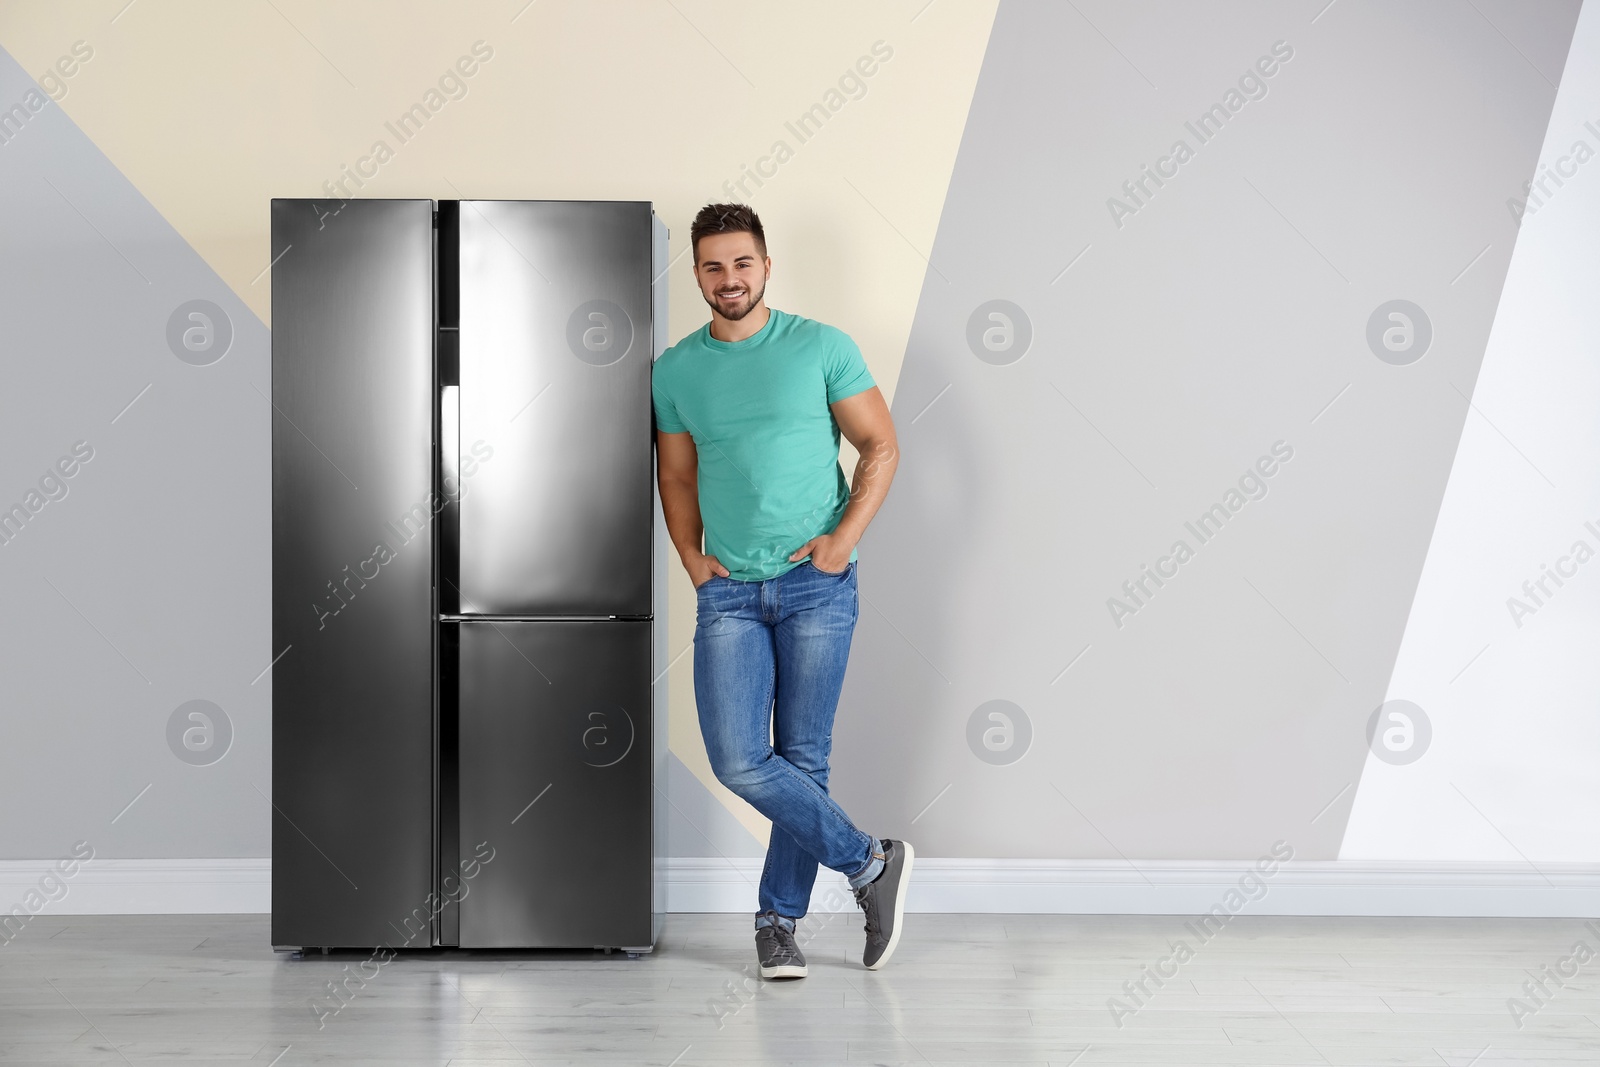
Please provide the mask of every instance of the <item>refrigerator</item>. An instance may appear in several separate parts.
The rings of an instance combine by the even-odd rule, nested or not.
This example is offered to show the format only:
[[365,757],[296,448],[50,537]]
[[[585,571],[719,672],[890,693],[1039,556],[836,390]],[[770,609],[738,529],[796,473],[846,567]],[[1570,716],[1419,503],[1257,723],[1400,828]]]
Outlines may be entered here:
[[647,202],[273,199],[272,204],[272,793],[272,942],[275,948],[564,948],[649,951],[665,911],[662,867],[666,717],[665,574],[668,542],[654,475],[650,367],[666,346],[666,229]]

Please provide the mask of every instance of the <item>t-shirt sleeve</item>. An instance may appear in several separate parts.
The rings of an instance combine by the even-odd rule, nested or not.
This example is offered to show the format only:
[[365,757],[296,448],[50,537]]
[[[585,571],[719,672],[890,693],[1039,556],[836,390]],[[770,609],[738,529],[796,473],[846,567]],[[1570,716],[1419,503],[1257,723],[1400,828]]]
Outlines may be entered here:
[[651,384],[653,404],[657,429],[662,432],[669,433],[687,432],[687,428],[683,423],[672,400],[665,389],[659,367],[653,367]]
[[841,331],[834,330],[824,361],[824,373],[827,390],[827,402],[831,404],[873,387],[875,382],[858,347],[852,339]]

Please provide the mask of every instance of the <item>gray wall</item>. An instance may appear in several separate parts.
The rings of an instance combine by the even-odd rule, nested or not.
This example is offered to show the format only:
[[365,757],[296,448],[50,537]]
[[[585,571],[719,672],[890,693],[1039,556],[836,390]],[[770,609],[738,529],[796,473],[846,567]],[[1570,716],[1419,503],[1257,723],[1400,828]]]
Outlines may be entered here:
[[[861,546],[862,613],[835,748],[835,790],[858,819],[936,856],[1248,859],[1282,838],[1304,859],[1336,858],[1368,749],[1366,722],[1385,696],[1517,234],[1505,202],[1534,172],[1578,4],[1345,3],[1323,4],[1003,4],[996,18],[893,404],[904,456],[892,495]],[[1424,358],[1368,345],[1368,318],[1396,298],[1421,306],[1433,330]],[[999,354],[971,344],[971,320],[1001,299],[1032,327]],[[1135,600],[1122,587],[1182,541],[1194,556]],[[1182,141],[1193,155],[1133,199],[1120,188]],[[1226,524],[1205,542],[1187,526],[1218,503]],[[1216,103],[1225,121],[1203,141],[1190,127]],[[988,701],[1012,703],[1010,741]],[[1263,456],[1270,478],[1246,475]]]
[[[269,855],[270,737],[269,608],[269,335],[265,327],[55,104],[42,108],[0,151],[0,177],[6,190],[0,276],[5,337],[4,419],[0,419],[0,507],[20,503],[76,441],[85,441],[94,454],[0,549],[0,580],[6,611],[0,657],[7,744],[0,746],[0,858],[55,858],[79,838],[91,841],[100,857],[248,857]],[[231,725],[232,745],[220,762],[196,766],[177,757],[168,742],[168,719],[193,699],[212,702]],[[209,349],[190,353],[181,341],[190,302],[198,299],[222,311]],[[22,101],[34,80],[0,51],[0,102]],[[173,316],[181,320],[176,348],[167,340]],[[219,359],[224,323],[233,336]]]

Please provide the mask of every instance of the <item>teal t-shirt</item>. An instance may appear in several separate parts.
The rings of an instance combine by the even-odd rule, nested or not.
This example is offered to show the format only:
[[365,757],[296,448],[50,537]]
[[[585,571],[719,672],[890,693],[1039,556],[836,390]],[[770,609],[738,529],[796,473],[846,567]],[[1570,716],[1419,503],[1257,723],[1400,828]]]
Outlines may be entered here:
[[699,504],[705,532],[705,551],[719,560],[738,581],[774,578],[800,564],[787,558],[811,538],[834,530],[848,503],[849,486],[839,461],[841,432],[828,405],[876,385],[856,344],[840,329],[770,308],[768,322],[753,336],[733,343],[712,338],[708,323],[667,350],[653,365],[652,389],[657,428],[666,433],[690,432],[697,451]]

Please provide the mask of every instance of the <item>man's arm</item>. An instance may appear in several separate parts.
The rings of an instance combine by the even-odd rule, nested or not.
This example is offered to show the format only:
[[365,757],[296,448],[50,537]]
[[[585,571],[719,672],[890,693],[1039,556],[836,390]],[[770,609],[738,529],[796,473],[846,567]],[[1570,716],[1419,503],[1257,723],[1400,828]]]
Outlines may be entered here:
[[670,433],[657,431],[658,481],[667,530],[696,589],[713,575],[728,576],[729,572],[714,556],[705,555],[702,550],[703,524],[698,504],[697,469],[697,453],[690,432]]
[[898,463],[897,437],[889,410],[878,388],[875,386],[834,403],[830,407],[843,435],[859,453],[846,509],[833,532],[812,539],[789,557],[793,561],[810,555],[815,566],[826,571],[841,571],[887,494]]

